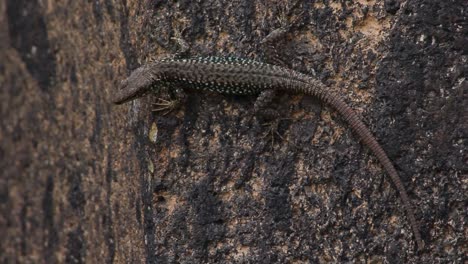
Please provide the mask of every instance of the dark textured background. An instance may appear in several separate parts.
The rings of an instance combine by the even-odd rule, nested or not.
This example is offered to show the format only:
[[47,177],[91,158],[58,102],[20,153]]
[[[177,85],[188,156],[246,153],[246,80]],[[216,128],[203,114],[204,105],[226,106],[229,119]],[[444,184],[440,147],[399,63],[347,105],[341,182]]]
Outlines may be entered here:
[[[76,1],[7,0],[0,2],[0,108],[2,120],[0,134],[0,259],[2,263],[53,263],[57,262],[104,263],[300,263],[353,262],[388,263],[461,263],[466,259],[468,171],[467,162],[468,105],[467,66],[468,54],[467,5],[465,0],[351,1],[294,1],[209,0],[155,1],[106,0]],[[398,195],[374,156],[360,144],[336,113],[313,98],[296,95],[281,95],[276,104],[283,115],[279,131],[282,138],[272,143],[262,136],[268,131],[252,115],[253,97],[234,97],[205,93],[192,93],[179,111],[163,116],[151,112],[152,96],[117,108],[108,101],[118,84],[130,71],[149,60],[164,57],[177,51],[173,38],[178,29],[190,45],[192,55],[233,55],[263,60],[272,56],[258,44],[269,32],[282,25],[279,17],[296,22],[284,40],[277,44],[279,61],[296,70],[315,76],[344,97],[370,127],[396,166],[413,202],[427,249],[416,254],[411,231]]]

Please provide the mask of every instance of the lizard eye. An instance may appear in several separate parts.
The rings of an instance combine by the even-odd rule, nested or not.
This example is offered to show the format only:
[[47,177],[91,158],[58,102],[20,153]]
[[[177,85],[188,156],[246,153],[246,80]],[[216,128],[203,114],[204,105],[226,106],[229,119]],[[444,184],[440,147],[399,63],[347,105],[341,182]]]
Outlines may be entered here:
[[123,79],[120,83],[120,89],[121,89],[125,88],[128,84],[128,80],[126,78],[124,81]]

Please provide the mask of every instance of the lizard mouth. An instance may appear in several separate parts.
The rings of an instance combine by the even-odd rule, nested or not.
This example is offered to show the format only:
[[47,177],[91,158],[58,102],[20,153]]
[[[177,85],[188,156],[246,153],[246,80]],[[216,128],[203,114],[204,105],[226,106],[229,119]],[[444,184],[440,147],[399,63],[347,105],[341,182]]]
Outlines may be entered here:
[[115,94],[112,95],[112,102],[115,104],[119,105],[133,100],[138,98],[142,96],[148,92],[148,88],[147,90],[146,87],[130,87],[129,84],[128,80],[123,80],[120,85],[119,89],[117,90]]

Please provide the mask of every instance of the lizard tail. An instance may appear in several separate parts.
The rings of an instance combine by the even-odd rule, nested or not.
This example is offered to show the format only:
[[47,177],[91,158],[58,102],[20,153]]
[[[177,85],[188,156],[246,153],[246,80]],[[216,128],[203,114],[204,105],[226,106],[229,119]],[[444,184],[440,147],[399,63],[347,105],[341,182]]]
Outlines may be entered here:
[[419,227],[414,214],[414,210],[406,191],[396,170],[392,163],[385,152],[372,134],[363,122],[359,118],[355,112],[342,100],[332,93],[328,93],[325,89],[309,89],[308,95],[317,96],[339,112],[341,116],[345,119],[355,133],[365,145],[371,149],[389,175],[392,181],[396,187],[403,203],[419,250],[424,249],[424,244],[419,231]]

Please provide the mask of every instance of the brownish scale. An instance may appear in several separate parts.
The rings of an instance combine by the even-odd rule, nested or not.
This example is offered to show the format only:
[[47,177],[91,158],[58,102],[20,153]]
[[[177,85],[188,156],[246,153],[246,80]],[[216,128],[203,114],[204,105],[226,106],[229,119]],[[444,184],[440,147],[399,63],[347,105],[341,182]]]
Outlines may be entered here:
[[403,203],[419,249],[424,248],[424,243],[421,237],[418,224],[415,218],[413,207],[397,172],[387,155],[369,130],[352,109],[337,95],[331,92],[320,81],[308,76],[286,68],[246,59],[235,58],[205,57],[184,59],[169,59],[157,61],[143,66],[135,70],[126,80],[122,81],[121,86],[114,96],[113,103],[120,104],[138,98],[150,92],[159,92],[159,87],[168,85],[174,88],[186,87],[198,90],[207,90],[227,94],[246,95],[259,94],[266,91],[275,90],[310,95],[318,98],[338,111],[365,145],[371,149],[387,172],[397,189]]

